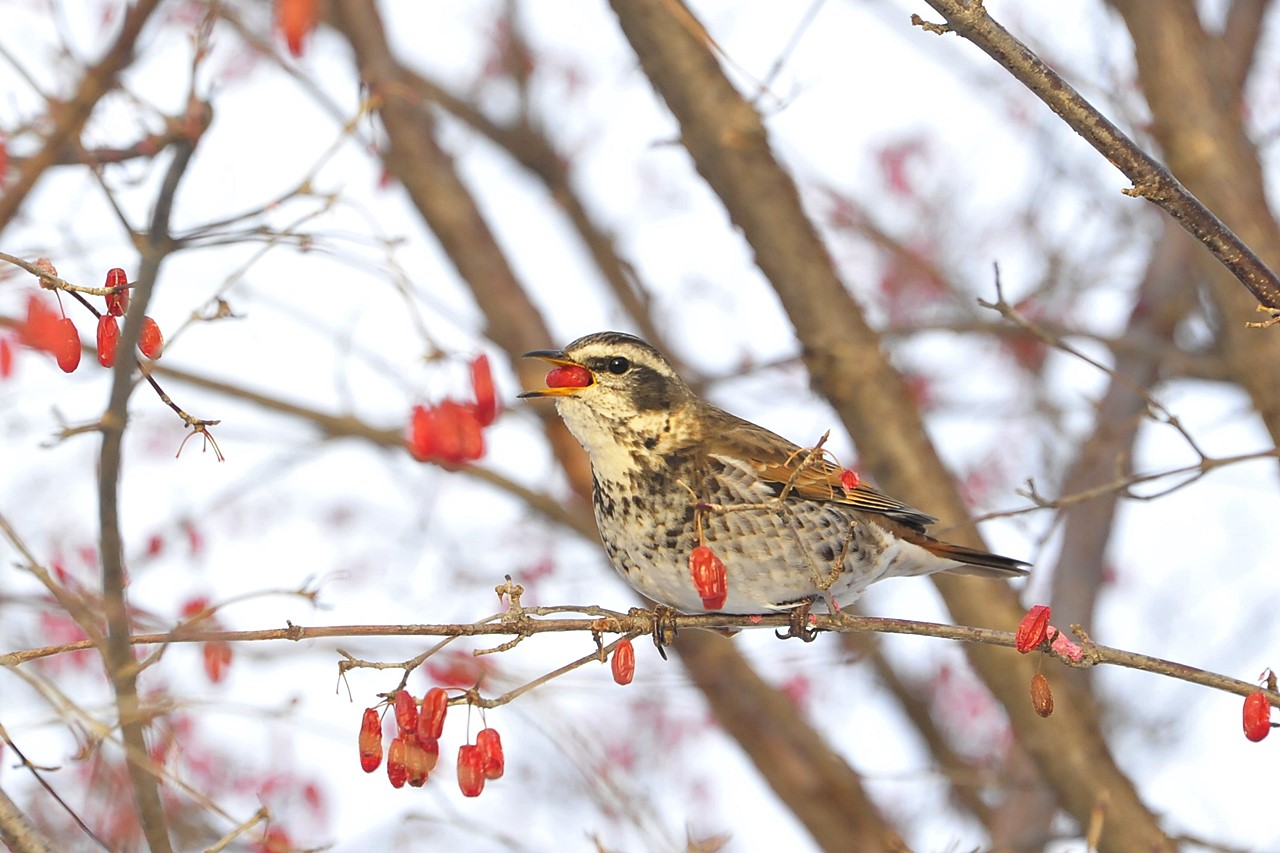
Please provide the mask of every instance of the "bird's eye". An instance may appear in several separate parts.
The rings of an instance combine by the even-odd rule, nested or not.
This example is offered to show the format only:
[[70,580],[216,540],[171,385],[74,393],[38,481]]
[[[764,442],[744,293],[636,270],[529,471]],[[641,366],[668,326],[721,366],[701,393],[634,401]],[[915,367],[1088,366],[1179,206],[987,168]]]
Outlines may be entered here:
[[607,364],[607,369],[612,373],[616,375],[621,375],[627,372],[631,367],[631,362],[625,357],[618,356],[610,359]]

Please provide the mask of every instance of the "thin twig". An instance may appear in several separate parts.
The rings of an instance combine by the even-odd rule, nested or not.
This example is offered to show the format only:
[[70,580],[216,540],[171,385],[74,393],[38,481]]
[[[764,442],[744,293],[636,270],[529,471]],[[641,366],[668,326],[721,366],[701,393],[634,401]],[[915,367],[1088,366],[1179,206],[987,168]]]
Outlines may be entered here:
[[[291,624],[283,628],[230,631],[203,630],[189,624],[169,632],[135,634],[128,638],[131,645],[152,645],[177,643],[283,641],[347,638],[435,636],[449,638],[515,635],[530,636],[549,633],[615,633],[638,636],[652,633],[659,618],[679,629],[731,631],[790,627],[790,613],[754,615],[724,614],[655,614],[649,610],[633,609],[625,613],[591,605],[563,605],[525,608],[515,621],[492,617],[487,622],[402,625],[349,625],[309,627]],[[882,633],[932,637],[968,643],[1010,648],[1015,647],[1015,633],[988,628],[839,613],[810,615],[811,625],[819,630],[847,633]],[[1261,689],[1256,684],[1172,661],[1093,643],[1086,635],[1080,660],[1072,660],[1053,652],[1049,655],[1070,667],[1084,669],[1099,665],[1113,665],[1158,674],[1243,696]],[[89,640],[0,654],[0,666],[14,668],[30,661],[95,647]],[[386,663],[359,661],[346,654],[345,668],[401,669],[410,662]],[[1264,691],[1272,704],[1280,708],[1280,693]],[[568,613],[579,614],[586,618],[565,618]],[[591,659],[599,659],[599,650],[592,650]]]

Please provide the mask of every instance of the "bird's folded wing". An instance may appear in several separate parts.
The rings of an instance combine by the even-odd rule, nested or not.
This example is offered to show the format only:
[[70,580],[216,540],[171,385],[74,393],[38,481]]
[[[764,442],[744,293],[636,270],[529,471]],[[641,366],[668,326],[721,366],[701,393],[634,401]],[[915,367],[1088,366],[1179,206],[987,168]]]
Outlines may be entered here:
[[921,532],[938,520],[865,483],[859,482],[852,488],[846,488],[842,480],[844,469],[834,464],[819,451],[801,448],[774,433],[746,422],[740,422],[720,436],[724,450],[732,448],[745,456],[760,478],[778,494],[787,493],[788,497],[839,503],[859,511],[880,514]]

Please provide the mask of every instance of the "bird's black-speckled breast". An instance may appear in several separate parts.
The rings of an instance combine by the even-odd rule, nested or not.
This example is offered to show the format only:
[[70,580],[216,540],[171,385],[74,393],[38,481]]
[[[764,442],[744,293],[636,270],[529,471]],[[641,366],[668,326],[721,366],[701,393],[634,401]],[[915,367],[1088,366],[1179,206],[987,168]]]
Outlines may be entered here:
[[[700,543],[709,544],[726,565],[729,597],[724,610],[736,612],[765,612],[822,594],[818,580],[837,576],[829,592],[840,601],[849,600],[883,573],[880,560],[886,545],[883,530],[860,519],[858,513],[838,504],[801,500],[778,502],[773,491],[742,464],[728,464],[720,459],[679,455],[656,460],[622,481],[594,481],[594,499],[598,526],[609,558],[626,580],[652,599],[688,612],[702,610],[688,571],[689,553]],[[696,509],[699,503],[717,505],[723,509]],[[701,538],[697,520],[701,514]]]

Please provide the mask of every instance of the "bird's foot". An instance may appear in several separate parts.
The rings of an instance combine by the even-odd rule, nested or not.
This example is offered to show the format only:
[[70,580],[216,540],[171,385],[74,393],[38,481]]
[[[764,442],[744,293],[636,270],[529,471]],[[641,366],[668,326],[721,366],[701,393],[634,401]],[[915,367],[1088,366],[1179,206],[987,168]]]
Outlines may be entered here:
[[821,630],[810,625],[811,619],[810,613],[813,603],[813,599],[806,599],[790,610],[789,615],[789,626],[786,633],[775,630],[775,635],[780,639],[788,639],[795,638],[807,643],[815,640]]
[[678,633],[676,619],[677,611],[669,606],[659,604],[655,604],[651,610],[640,608],[634,608],[629,612],[633,615],[648,615],[651,619],[652,628],[651,635],[656,648],[663,659],[667,660],[665,648],[674,642]]

